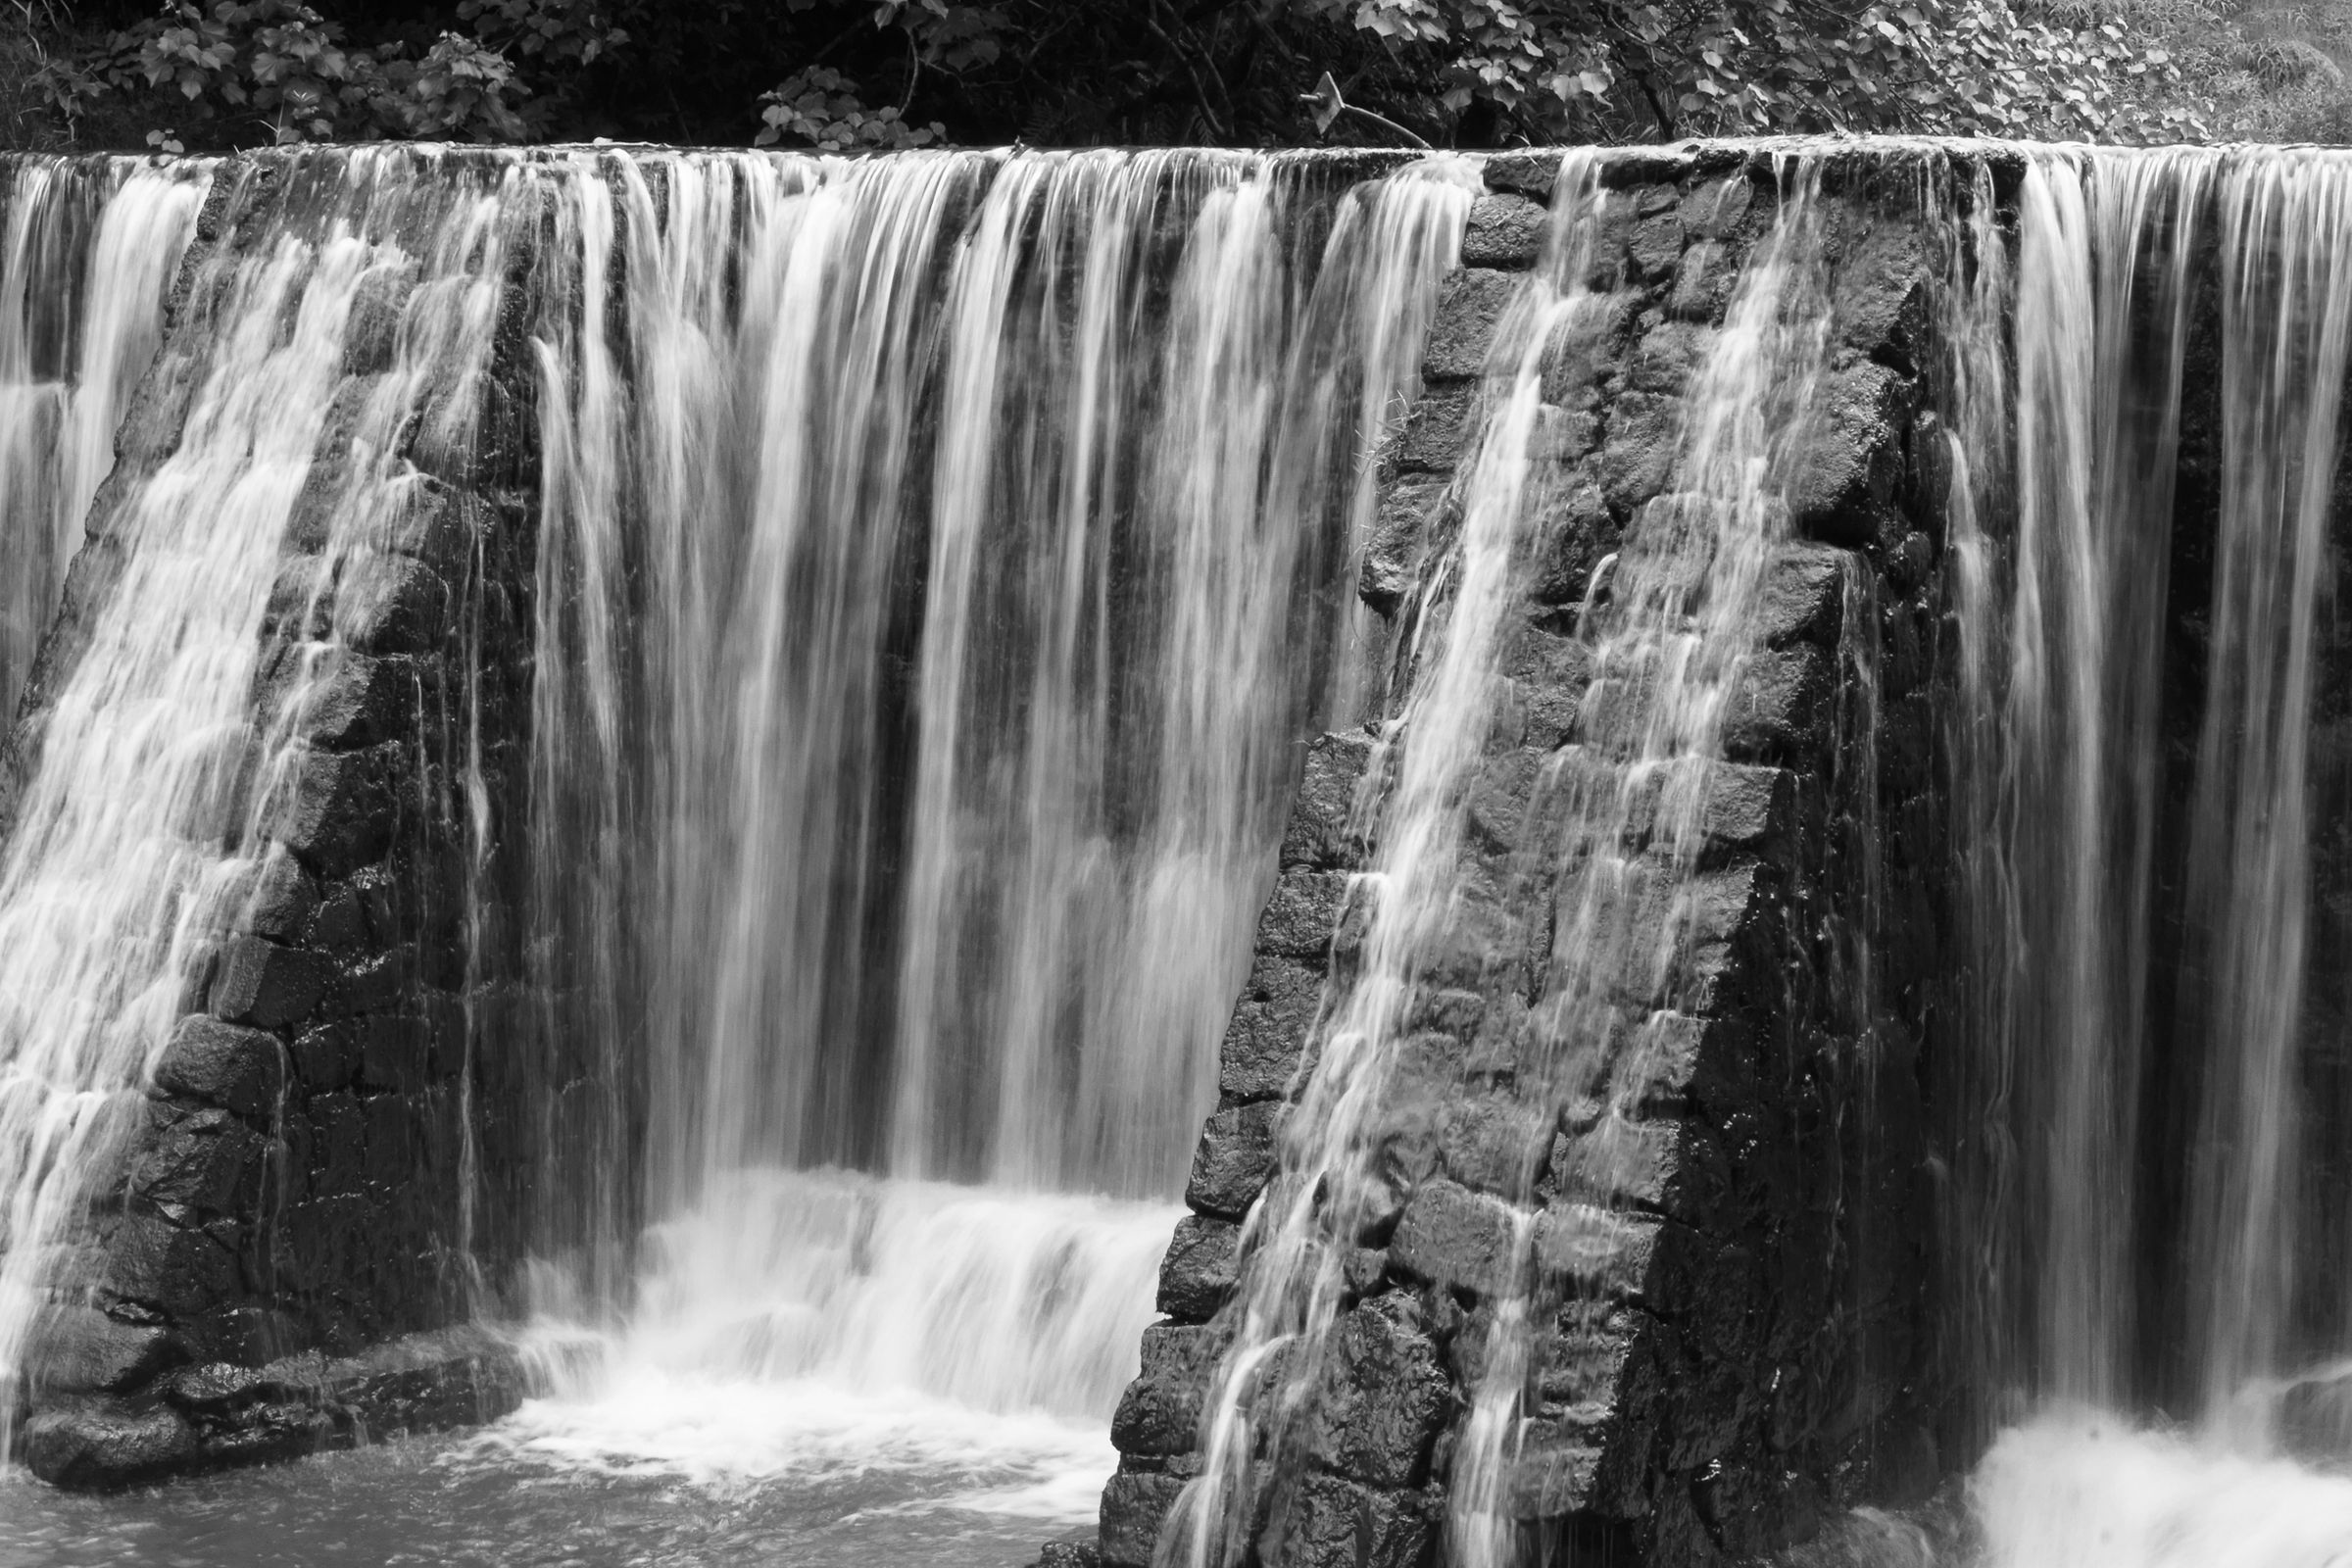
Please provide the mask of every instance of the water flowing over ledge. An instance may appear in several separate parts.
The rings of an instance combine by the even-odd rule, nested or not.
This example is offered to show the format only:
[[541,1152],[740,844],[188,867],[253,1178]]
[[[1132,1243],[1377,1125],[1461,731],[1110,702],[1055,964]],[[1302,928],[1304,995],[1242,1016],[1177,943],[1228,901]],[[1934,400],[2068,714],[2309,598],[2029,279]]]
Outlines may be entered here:
[[[1052,1565],[1505,1564],[1567,1551],[1676,1565],[1840,1549],[1872,1561],[2328,1560],[2340,1537],[2352,1085],[2340,1068],[2350,669],[2332,615],[2352,160],[2310,150],[2101,150],[1879,140],[1396,160],[1207,153],[943,153],[853,160],[645,149],[317,149],[200,164],[11,164],[0,304],[0,697],[24,692],[0,792],[0,1426],[44,1475],[99,1486],[501,1417],[391,1458],[363,1507],[403,1518],[428,1475],[466,1529],[498,1529],[500,1493],[601,1496],[642,1530],[670,1506],[710,1509],[709,1548],[950,1560],[1099,1520]],[[596,1526],[548,1530],[549,1560],[609,1545]]]

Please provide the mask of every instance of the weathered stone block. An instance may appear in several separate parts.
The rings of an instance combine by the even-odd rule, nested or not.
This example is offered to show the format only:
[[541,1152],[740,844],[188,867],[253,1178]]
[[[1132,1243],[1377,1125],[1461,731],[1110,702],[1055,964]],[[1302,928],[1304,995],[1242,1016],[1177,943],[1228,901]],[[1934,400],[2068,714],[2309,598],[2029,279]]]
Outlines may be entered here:
[[1713,322],[1721,318],[1737,277],[1729,247],[1717,240],[1701,239],[1690,245],[1680,258],[1673,286],[1665,308],[1669,315],[1679,319]]
[[1489,155],[1483,161],[1482,172],[1487,185],[1493,190],[1519,193],[1540,201],[1549,199],[1563,155],[1555,151],[1517,151]]
[[1836,647],[1841,627],[1845,563],[1852,558],[1843,550],[1813,544],[1797,544],[1777,554],[1766,580],[1760,612],[1761,630],[1768,645],[1780,649],[1801,641],[1826,649]]
[[1627,366],[1627,384],[1635,390],[1678,398],[1685,396],[1692,379],[1704,368],[1713,352],[1716,334],[1712,327],[1680,319],[1655,320],[1654,317]]
[[1648,304],[1648,294],[1639,289],[1616,289],[1612,278],[1595,285],[1609,291],[1588,296],[1581,307],[1557,320],[1544,348],[1539,391],[1542,403],[1567,412],[1598,415],[1608,399],[1608,380],[1638,338]]
[[1046,1543],[1034,1568],[1103,1568],[1100,1544],[1090,1532],[1086,1537]]
[[1744,1028],[1731,1022],[1703,1019],[1666,1010],[1648,1013],[1627,1038],[1611,1067],[1608,1092],[1612,1102],[1635,1114],[1672,1115],[1690,1104],[1719,1124],[1725,1117],[1751,1104],[1758,1094],[1751,1038]]
[[284,1085],[283,1050],[275,1036],[259,1029],[241,1027],[205,1014],[190,1014],[179,1019],[154,1072],[159,1089],[221,1106],[247,1117],[266,1118],[275,1113]]
[[1539,603],[1549,605],[1581,605],[1591,590],[1594,568],[1619,544],[1621,533],[1598,481],[1583,476],[1588,470],[1580,466],[1575,477],[1546,493],[1541,538],[1536,550],[1531,592]]
[[374,375],[393,368],[400,322],[417,277],[413,264],[374,266],[362,274],[354,290],[345,332],[343,365],[345,375]]
[[1609,1208],[1633,1207],[1663,1214],[1702,1229],[1714,1225],[1729,1186],[1728,1162],[1709,1131],[1688,1120],[1635,1120],[1613,1115],[1576,1137],[1562,1137],[1552,1164],[1556,1191],[1565,1199],[1580,1199]]
[[1309,1472],[1300,1484],[1290,1517],[1281,1522],[1280,1545],[1271,1552],[1263,1542],[1259,1549],[1263,1561],[1280,1561],[1287,1568],[1420,1568],[1430,1550],[1433,1522],[1427,1502],[1419,1494],[1374,1490],[1337,1476]]
[[1673,271],[1682,255],[1684,234],[1680,217],[1671,209],[1642,219],[1633,226],[1627,242],[1628,259],[1636,275],[1645,280],[1661,279]]
[[45,1396],[120,1391],[140,1386],[186,1353],[169,1330],[159,1325],[122,1323],[87,1305],[54,1304],[44,1309],[34,1329],[25,1361],[38,1394]]
[[1466,267],[1523,269],[1533,265],[1539,255],[1548,227],[1548,209],[1537,201],[1513,193],[1483,197],[1473,204],[1463,231],[1461,259]]
[[1571,1196],[1555,1201],[1537,1218],[1533,1248],[1541,1267],[1552,1276],[1573,1283],[1581,1296],[1647,1304],[1659,1276],[1661,1221],[1651,1216],[1618,1213]]
[[342,953],[368,944],[372,939],[359,891],[346,883],[330,885],[302,939],[311,948]]
[[[1521,821],[1537,780],[1540,762],[1535,752],[1521,749],[1491,757],[1479,765],[1470,782],[1467,815],[1472,832],[1489,850],[1506,854],[1518,845]],[[1526,727],[1524,710],[1518,709],[1509,727],[1511,735],[1496,735],[1498,742],[1511,740]],[[1496,730],[1505,728],[1498,720]]]
[[371,1015],[358,1019],[360,1059],[357,1082],[364,1091],[392,1091],[407,1095],[422,1089],[428,1081],[431,1036],[429,1024],[423,1018],[392,1015]]
[[[1598,414],[1589,409],[1569,409],[1546,403],[1539,404],[1526,445],[1530,463],[1552,466],[1556,470],[1577,463],[1599,449],[1602,424]],[[1563,481],[1556,476],[1544,481],[1547,492]]]
[[1461,380],[1483,374],[1498,322],[1521,283],[1514,272],[1482,268],[1466,268],[1448,276],[1443,286],[1423,361],[1423,376],[1431,381]]
[[386,1188],[423,1174],[426,1138],[424,1096],[380,1094],[363,1098],[360,1102],[366,1148],[365,1175],[368,1182]]
[[323,955],[272,943],[258,937],[232,937],[224,944],[218,960],[207,1007],[219,1019],[269,1030],[296,1024],[312,1014],[335,977],[332,961]]
[[115,431],[116,462],[124,472],[136,474],[149,472],[176,452],[195,398],[205,379],[205,367],[194,353],[169,346],[158,354],[147,373],[139,377],[124,416]]
[[299,942],[318,901],[314,881],[290,855],[271,851],[253,871],[237,919],[236,930],[283,943]]
[[1680,213],[1685,229],[1692,235],[1708,239],[1724,239],[1737,233],[1748,216],[1754,198],[1754,185],[1748,174],[1739,172],[1690,187],[1680,199]]
[[1323,959],[1328,953],[1348,892],[1349,877],[1346,872],[1298,870],[1283,872],[1260,917],[1254,947],[1261,954],[1303,959]]
[[1323,977],[1314,969],[1297,960],[1261,953],[1254,958],[1251,973],[1226,1031],[1220,1053],[1219,1093],[1232,1102],[1272,1100],[1284,1094],[1295,1071],[1321,1003]]
[[1353,823],[1356,793],[1375,749],[1372,738],[1360,730],[1322,735],[1309,744],[1278,857],[1281,865],[1336,869],[1356,869],[1364,859],[1365,846]]
[[198,1215],[227,1214],[244,1210],[258,1195],[265,1144],[227,1112],[216,1109],[185,1111],[167,1105],[157,1105],[129,1172],[129,1189],[153,1203]]
[[1795,827],[1795,778],[1781,768],[1717,762],[1705,768],[1697,820],[1707,848],[1714,853],[1735,852],[1772,858],[1789,846]]
[[1100,1547],[1103,1568],[1151,1568],[1154,1547],[1165,1520],[1183,1488],[1182,1478],[1162,1473],[1132,1473],[1123,1471],[1111,1478],[1104,1491],[1100,1513]]
[[55,1486],[81,1491],[114,1490],[157,1479],[187,1467],[198,1455],[197,1433],[180,1415],[166,1407],[132,1408],[111,1401],[95,1401],[40,1410],[27,1422],[22,1439],[25,1462],[35,1475]]
[[1198,1215],[1187,1215],[1179,1220],[1160,1270],[1156,1305],[1161,1313],[1180,1322],[1200,1323],[1212,1316],[1230,1296],[1238,1280],[1240,1230],[1233,1222]]
[[455,604],[447,583],[425,563],[405,556],[382,559],[367,576],[343,589],[337,607],[337,628],[346,645],[366,655],[424,654],[439,646],[446,635]]
[[1276,1168],[1279,1133],[1287,1116],[1287,1106],[1278,1102],[1260,1102],[1218,1112],[1205,1121],[1184,1200],[1198,1213],[1237,1220],[1244,1216]]
[[462,570],[475,536],[482,528],[487,514],[483,504],[470,493],[454,488],[422,462],[418,466],[428,470],[400,478],[378,543],[382,549],[421,560],[446,578]]
[[1366,605],[1382,615],[1393,615],[1415,581],[1424,539],[1435,512],[1444,503],[1448,481],[1438,475],[1405,475],[1384,490],[1359,576],[1357,593]]
[[1471,1192],[1453,1182],[1441,1179],[1425,1182],[1409,1197],[1389,1246],[1391,1267],[1428,1283],[1490,1298],[1511,1286],[1518,1264],[1515,1214],[1509,1205],[1497,1199]]
[[396,742],[385,747],[348,753],[313,752],[303,759],[299,781],[273,828],[275,837],[318,875],[329,877],[341,876],[380,855],[389,844],[397,816],[397,802],[384,780],[399,763]]
[[1541,910],[1527,906],[1489,874],[1464,880],[1423,949],[1421,978],[1427,984],[1442,988],[1481,989],[1504,983],[1528,961],[1530,942],[1539,937]]
[[1761,653],[1750,659],[1731,699],[1722,727],[1725,754],[1739,760],[1799,762],[1819,756],[1827,746],[1829,723],[1836,699],[1836,685],[1827,655],[1807,643],[1788,649]]
[[1501,1093],[1488,1093],[1462,1099],[1447,1107],[1438,1134],[1439,1158],[1448,1177],[1466,1187],[1511,1199],[1529,1194],[1551,1152],[1554,1118],[1549,1112]]
[[361,1054],[361,1021],[345,1017],[308,1029],[294,1039],[288,1051],[296,1076],[314,1094],[349,1087],[356,1075]]
[[1507,1505],[1512,1518],[1524,1520],[1560,1519],[1592,1508],[1599,1490],[1597,1482],[1605,1457],[1601,1448],[1576,1433],[1549,1436],[1551,1441],[1527,1442],[1524,1437],[1518,1453],[1513,1457],[1506,1486]]
[[1857,546],[1876,539],[1903,473],[1904,461],[1900,438],[1908,388],[1890,369],[1872,361],[1857,361],[1825,377],[1788,499],[1792,520],[1799,533],[1836,544]]
[[1455,384],[1431,386],[1414,404],[1404,424],[1385,456],[1388,466],[1398,472],[1450,472],[1460,460],[1478,391],[1474,385]]
[[181,1367],[161,1380],[155,1392],[179,1409],[203,1413],[217,1413],[254,1396],[266,1380],[263,1370],[218,1360]]
[[1416,1487],[1424,1478],[1432,1446],[1451,1415],[1454,1395],[1411,1298],[1393,1293],[1359,1302],[1337,1324],[1318,1387],[1309,1451],[1315,1461],[1342,1475],[1379,1488]]
[[1120,1453],[1160,1455],[1190,1452],[1195,1447],[1200,1416],[1218,1355],[1229,1337],[1209,1326],[1157,1324],[1143,1331],[1140,1373],[1125,1391],[1112,1422],[1111,1437]]
[[390,740],[412,726],[417,701],[416,668],[409,659],[375,658],[342,649],[328,651],[301,692],[297,731],[312,747],[331,751],[351,751]]
[[1845,345],[1909,371],[1916,364],[1930,328],[1933,275],[1919,226],[1914,222],[1876,222],[1841,257],[1832,307],[1839,339]]
[[264,634],[295,642],[323,640],[332,633],[334,603],[332,586],[323,557],[298,553],[281,559],[265,610]]
[[152,1212],[137,1208],[119,1223],[109,1242],[106,1289],[122,1298],[159,1308],[174,1317],[190,1317],[235,1293],[239,1287],[236,1257],[203,1232],[184,1229]]
[[1669,988],[1653,1002],[1690,1013],[1707,1015],[1727,1012],[1771,978],[1761,920],[1765,900],[1758,870],[1750,863],[1696,875],[1677,894],[1678,947]]
[[1621,395],[1609,412],[1608,434],[1600,459],[1600,484],[1605,501],[1614,509],[1631,511],[1664,492],[1673,472],[1681,435],[1682,408],[1680,400],[1659,394],[1628,392]]
[[386,951],[364,953],[339,968],[321,1016],[388,1012],[398,1007],[406,998],[417,967],[417,955],[414,944],[403,944]]
[[1576,638],[1531,626],[1524,629],[1513,644],[1504,666],[1519,695],[1522,714],[1521,743],[1541,753],[1554,750],[1573,739],[1581,717],[1583,700],[1592,676],[1591,647]]

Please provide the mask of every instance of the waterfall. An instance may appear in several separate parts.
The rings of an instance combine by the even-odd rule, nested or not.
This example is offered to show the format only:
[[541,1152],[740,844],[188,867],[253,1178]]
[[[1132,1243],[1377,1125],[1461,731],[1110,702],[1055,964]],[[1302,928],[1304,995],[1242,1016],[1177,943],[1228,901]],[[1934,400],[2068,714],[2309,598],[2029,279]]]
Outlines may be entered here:
[[943,154],[877,160],[572,154],[544,168],[558,236],[537,262],[551,311],[539,342],[542,467],[531,845],[542,1004],[545,1264],[533,1276],[549,1334],[609,1333],[538,1413],[542,1442],[630,1446],[627,1408],[653,1386],[769,1387],[786,1427],[862,1398],[1101,1424],[1126,1381],[1270,863],[1304,729],[1345,719],[1378,654],[1347,590],[1374,507],[1368,456],[1407,390],[1475,176],[1445,159],[1335,190],[1316,160],[1184,153]]
[[[1993,1262],[1982,1361],[1992,1389],[2063,1403],[1998,1439],[1971,1488],[1991,1562],[2329,1562],[2344,1537],[2341,1487],[2279,1457],[2329,1441],[2340,1248],[2312,1234],[2341,1193],[2333,1155],[2312,1140],[2342,1135],[2333,1102],[2315,1094],[2312,909],[2325,860],[2314,821],[2327,546],[2352,284],[2340,274],[2347,163],[2336,154],[2176,151],[2041,153],[2025,169],[2016,272],[2015,545],[1989,545],[1960,616],[1964,703],[1976,719],[1969,839],[1984,1004],[1980,1244]],[[2191,305],[2202,288],[2219,294],[2218,347],[2192,345]],[[2193,1422],[2188,1434],[2134,1433],[2129,1414],[2157,1405]],[[1980,321],[2009,308],[1997,283],[1958,309]],[[1971,518],[1998,485],[1965,478]],[[2202,352],[2208,380],[2183,377],[2190,352]],[[2181,624],[2198,627],[2183,669]],[[2180,581],[2182,559],[2210,579]]]
[[89,506],[113,463],[116,429],[162,336],[166,297],[191,234],[207,181],[205,165],[157,165],[131,160],[24,159],[12,165],[5,196],[6,233],[0,249],[0,491],[6,510],[0,526],[0,714],[11,714],[58,598]]
[[[180,335],[154,381],[165,399],[97,513],[74,571],[91,573],[64,619],[74,646],[54,690],[16,737],[25,767],[0,881],[1,1192],[7,1195],[7,1250],[0,1256],[0,1366],[14,1379],[43,1310],[121,1283],[123,1253],[220,1244],[234,1269],[244,1237],[179,1228],[206,1213],[163,1198],[120,1213],[123,1153],[170,1116],[142,1096],[183,1014],[240,1017],[223,944],[242,936],[269,962],[290,883],[306,884],[305,791],[361,735],[351,678],[400,668],[353,646],[382,612],[384,577],[415,548],[425,477],[411,460],[447,420],[469,428],[466,395],[486,353],[498,260],[482,246],[491,206],[394,153],[295,171],[248,244],[212,250],[189,283],[185,315],[207,329]],[[132,174],[114,197],[93,255],[118,269],[99,281],[124,291],[83,324],[111,365],[83,385],[94,396],[120,383],[130,330],[115,324],[171,267],[150,248],[131,264],[120,228],[146,242],[187,238],[202,181]],[[93,1274],[84,1228],[94,1223],[115,1236],[117,1273]],[[307,1196],[286,1168],[281,1119],[271,1159],[288,1203]],[[94,466],[64,436],[59,459]],[[405,252],[420,228],[441,242]],[[394,688],[395,707],[424,699]]]
[[[2352,349],[2352,153],[1797,140],[1558,158],[1022,149],[851,157],[645,148],[285,148],[224,162],[14,158],[0,182],[0,1453],[95,1411],[179,1445],[153,1473],[359,1441],[333,1380],[440,1331],[526,1361],[535,1396],[433,1460],[465,1475],[635,1478],[1077,1523],[1119,1447],[1103,1542],[1168,1568],[1296,1562],[1335,1540],[1479,1568],[1681,1541],[1750,1558],[1907,1470],[1967,1472],[1951,1503],[1983,1565],[2329,1562],[2352,1519],[2352,1081],[2339,945],[2352,937],[2352,661],[2338,612],[2341,400]],[[1220,1081],[1218,1043],[1244,990],[1254,1079]],[[1366,759],[1345,809],[1318,765]]]

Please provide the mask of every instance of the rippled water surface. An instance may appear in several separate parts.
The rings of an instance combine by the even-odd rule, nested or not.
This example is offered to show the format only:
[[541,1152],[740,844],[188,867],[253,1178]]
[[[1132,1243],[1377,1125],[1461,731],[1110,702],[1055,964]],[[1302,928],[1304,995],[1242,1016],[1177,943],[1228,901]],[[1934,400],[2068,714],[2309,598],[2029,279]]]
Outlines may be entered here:
[[1043,1418],[988,1417],[927,1401],[846,1396],[810,1384],[759,1390],[647,1381],[595,1402],[536,1401],[485,1433],[420,1439],[110,1497],[65,1495],[16,1475],[0,1481],[0,1568],[274,1568],[278,1565],[495,1564],[502,1568],[698,1568],[730,1565],[888,1568],[1012,1568],[1035,1561],[1042,1543],[1090,1521],[1113,1457],[1102,1432]]

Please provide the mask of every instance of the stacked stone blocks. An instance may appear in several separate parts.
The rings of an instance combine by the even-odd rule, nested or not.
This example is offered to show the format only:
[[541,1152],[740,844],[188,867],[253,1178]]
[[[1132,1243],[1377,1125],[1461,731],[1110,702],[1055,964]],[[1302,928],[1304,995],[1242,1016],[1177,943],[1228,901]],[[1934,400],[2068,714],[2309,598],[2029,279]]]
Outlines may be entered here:
[[[1934,416],[1924,372],[1933,277],[1899,173],[1882,189],[1860,169],[1829,205],[1837,345],[1789,500],[1793,523],[1769,571],[1759,633],[1710,777],[1696,882],[1671,887],[1661,850],[1630,842],[1617,999],[1625,1025],[1604,1051],[1559,1066],[1542,1049],[1555,900],[1569,882],[1554,855],[1563,776],[1620,765],[1588,750],[1590,657],[1577,618],[1601,560],[1665,534],[1683,390],[1711,344],[1746,253],[1773,220],[1777,187],[1770,166],[1729,153],[1615,160],[1592,286],[1602,294],[1600,338],[1546,377],[1539,525],[1501,662],[1504,693],[1469,793],[1464,898],[1424,976],[1431,990],[1390,1089],[1381,1154],[1397,1203],[1353,1262],[1306,1473],[1255,1542],[1260,1562],[1388,1568],[1434,1560],[1458,1434],[1528,1202],[1546,1311],[1505,1507],[1531,1541],[1674,1565],[1740,1559],[1808,1537],[1827,1508],[1914,1495],[1935,1477],[1918,1059],[1944,913],[1927,892],[1943,832],[1933,725],[1940,509],[1923,466]],[[1220,1104],[1204,1130],[1138,1378],[1113,1428],[1122,1462],[1103,1498],[1100,1560],[1144,1568],[1181,1485],[1196,1471],[1199,1410],[1229,1327],[1244,1217],[1274,1167],[1277,1132],[1334,965],[1348,961],[1348,886],[1378,796],[1369,736],[1350,732],[1312,743],[1247,983],[1223,1045]],[[1542,242],[1552,159],[1494,158],[1427,348],[1424,393],[1383,463],[1383,507],[1359,591],[1402,631],[1427,569],[1450,542],[1452,471],[1477,424],[1480,376],[1496,323]]]

